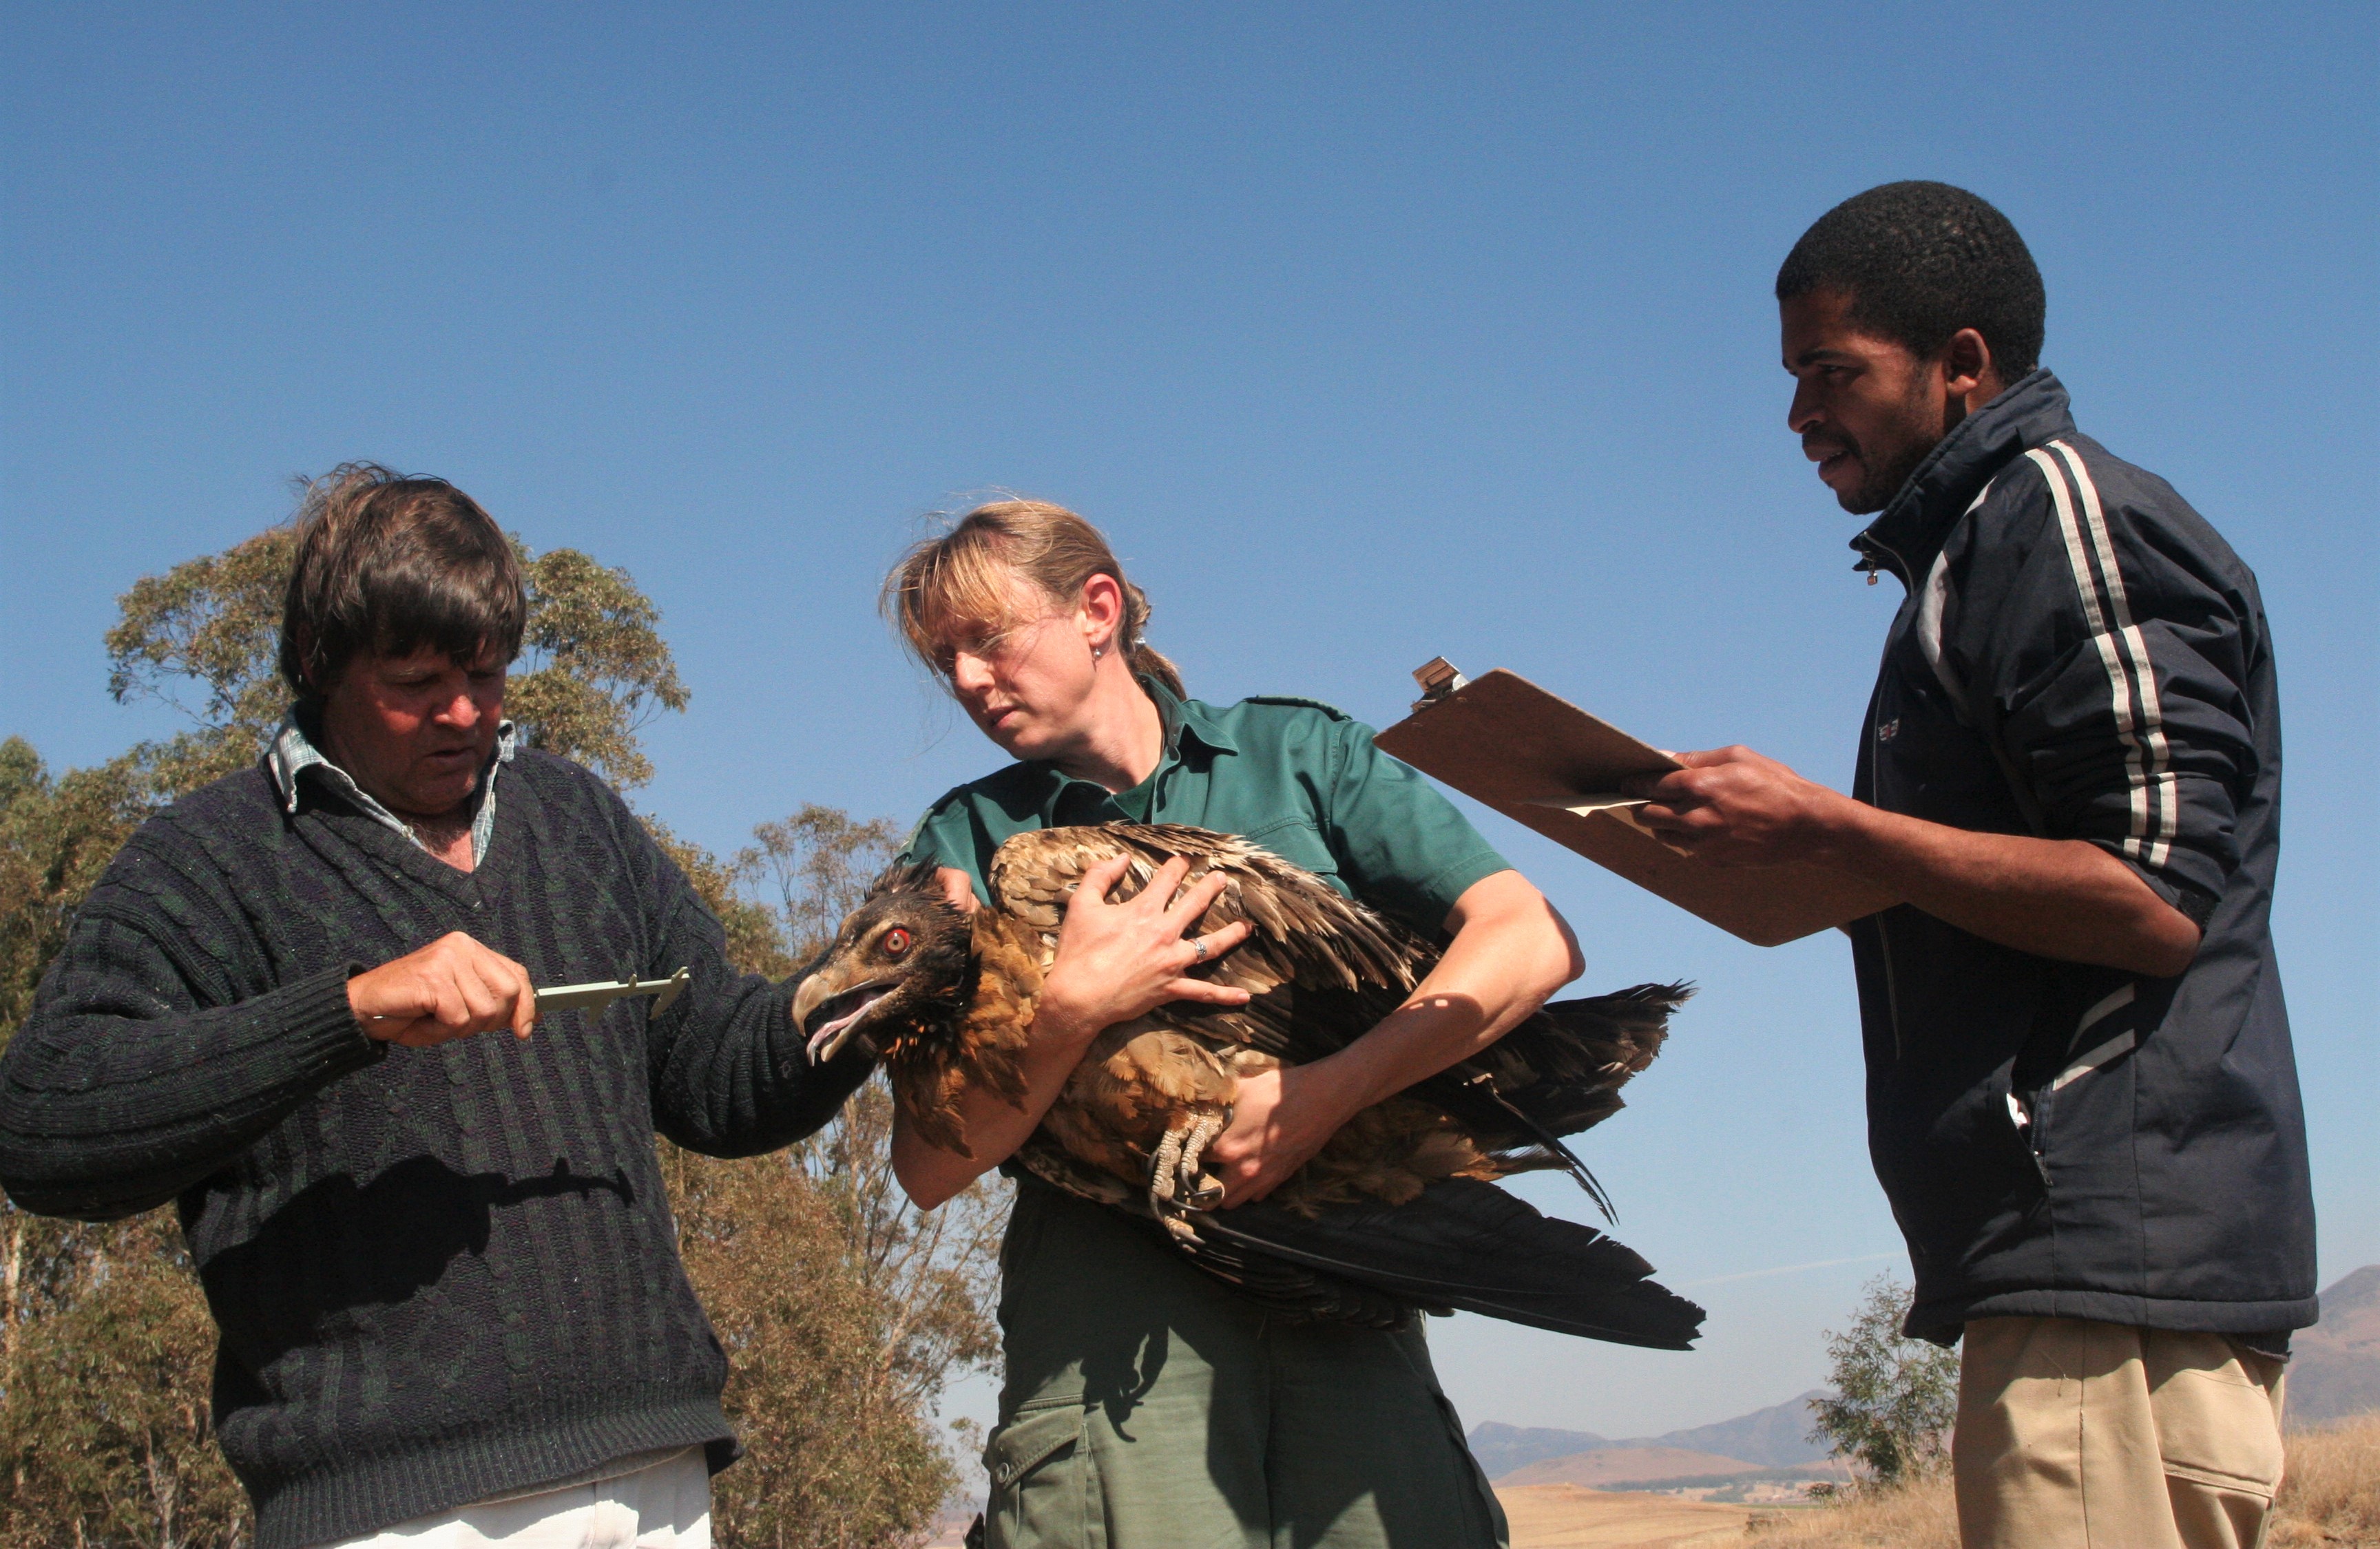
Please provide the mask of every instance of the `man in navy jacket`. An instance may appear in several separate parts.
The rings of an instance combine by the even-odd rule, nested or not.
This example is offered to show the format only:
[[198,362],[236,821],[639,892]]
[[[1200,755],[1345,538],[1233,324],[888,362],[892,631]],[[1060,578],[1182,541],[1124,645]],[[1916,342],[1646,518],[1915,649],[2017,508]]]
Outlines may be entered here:
[[1909,1333],[1964,1346],[1954,1466],[1965,1543],[2030,1549],[2253,1544],[2281,1473],[2279,1415],[2289,1331],[2315,1321],[2313,1227],[2301,1102],[2268,917],[2279,839],[2280,730],[2272,647],[2254,575],[2171,487],[2077,432],[2060,383],[2037,365],[2046,312],[2039,272],[2007,218],[1977,197],[1937,183],[1897,183],[1867,191],[1823,216],[1797,244],[1778,276],[1785,366],[1797,381],[1789,423],[1845,510],[1876,517],[1854,541],[1864,570],[1891,572],[1910,593],[1892,625],[1848,798],[1742,747],[1687,756],[1643,815],[1670,840],[1724,865],[1813,860],[1886,884],[1902,902],[1851,926],[1863,1013],[1872,1156],[1910,1247],[1917,1281]]

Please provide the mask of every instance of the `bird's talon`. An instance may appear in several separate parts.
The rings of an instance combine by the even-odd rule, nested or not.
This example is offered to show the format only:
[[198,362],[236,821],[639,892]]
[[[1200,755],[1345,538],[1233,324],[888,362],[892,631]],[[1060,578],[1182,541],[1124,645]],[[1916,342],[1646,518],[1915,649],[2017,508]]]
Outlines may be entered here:
[[1224,1191],[1220,1181],[1205,1174],[1200,1164],[1205,1149],[1227,1125],[1227,1116],[1208,1113],[1196,1115],[1166,1132],[1152,1159],[1148,1195],[1150,1210],[1173,1236],[1185,1241],[1195,1240],[1195,1231],[1186,1219],[1188,1212],[1210,1210],[1220,1204]]

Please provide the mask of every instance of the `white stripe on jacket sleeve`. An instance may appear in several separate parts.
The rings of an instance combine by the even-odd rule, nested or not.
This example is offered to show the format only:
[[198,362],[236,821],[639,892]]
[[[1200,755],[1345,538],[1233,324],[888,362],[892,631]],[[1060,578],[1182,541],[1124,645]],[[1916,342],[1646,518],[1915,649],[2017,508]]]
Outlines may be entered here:
[[[1916,623],[1916,635],[1920,652],[1952,701],[1961,719],[1970,715],[1970,707],[1963,683],[1945,657],[1942,639],[1951,595],[1949,574],[1949,550],[1946,543],[1928,574],[1922,593]],[[1962,514],[1961,520],[1973,514],[1987,499],[1993,485],[1988,481]]]
[[2062,441],[2025,454],[2045,471],[2086,623],[2108,678],[2116,726],[2125,749],[2131,813],[2131,832],[2123,845],[2124,853],[2155,866],[2166,863],[2178,824],[2178,800],[2152,662],[2143,637],[2133,622],[2095,487],[2077,453]]

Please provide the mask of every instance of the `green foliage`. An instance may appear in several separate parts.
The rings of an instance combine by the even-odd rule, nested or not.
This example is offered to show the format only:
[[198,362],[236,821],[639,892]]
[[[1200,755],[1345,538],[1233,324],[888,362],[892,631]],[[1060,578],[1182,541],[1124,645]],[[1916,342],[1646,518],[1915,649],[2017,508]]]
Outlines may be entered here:
[[247,1498],[213,1443],[208,1391],[215,1329],[182,1253],[179,1232],[164,1212],[99,1228],[45,1221],[12,1210],[6,1217],[10,1301],[6,1329],[6,1385],[0,1398],[0,1544],[205,1549],[241,1543],[251,1522]]
[[624,789],[648,784],[653,772],[636,732],[659,710],[683,711],[689,700],[659,629],[659,611],[623,569],[605,568],[577,550],[558,549],[534,558],[515,539],[525,567],[529,603],[523,654],[507,686],[507,712],[528,731],[532,744],[586,765]]
[[988,1367],[1000,1352],[1000,1337],[990,1310],[996,1304],[999,1242],[1008,1216],[1012,1186],[993,1173],[931,1213],[917,1211],[900,1188],[890,1166],[893,1102],[880,1078],[861,1088],[832,1124],[794,1149],[793,1159],[834,1217],[850,1263],[883,1315],[878,1333],[879,1361],[902,1398],[923,1411],[935,1404],[952,1373]]
[[[993,1177],[929,1215],[912,1207],[890,1170],[892,1101],[880,1080],[869,1082],[826,1129],[783,1156],[724,1163],[662,1147],[688,1274],[731,1356],[727,1406],[748,1449],[746,1460],[714,1480],[714,1525],[722,1546],[835,1549],[915,1541],[951,1491],[957,1474],[925,1422],[953,1374],[987,1365],[1000,1349],[991,1311],[1009,1185]],[[815,957],[892,854],[899,834],[890,819],[856,820],[839,809],[807,805],[787,818],[756,827],[754,843],[727,862],[645,819],[725,927],[731,963],[779,977]]]
[[898,841],[898,830],[888,817],[859,821],[839,809],[807,804],[789,817],[755,827],[755,842],[727,861],[684,839],[655,817],[642,817],[649,831],[683,871],[726,931],[728,962],[741,971],[784,978],[822,951],[844,916],[858,903],[869,880],[889,862]]
[[767,903],[747,898],[748,871],[738,862],[724,861],[701,846],[683,839],[660,819],[648,814],[640,817],[658,844],[685,872],[697,893],[723,926],[728,962],[740,972],[759,974],[781,979],[795,971],[799,962],[787,949],[774,913]]
[[[879,1319],[871,1334],[879,1368],[899,1400],[921,1414],[931,1409],[952,1373],[987,1366],[998,1354],[999,1336],[989,1311],[996,1300],[998,1241],[1008,1213],[1009,1185],[994,1175],[929,1214],[913,1208],[890,1168],[892,1102],[880,1079],[865,1085],[831,1125],[793,1149],[793,1161],[815,1196],[833,1216],[849,1265],[872,1300]],[[727,927],[731,959],[745,970],[783,974],[817,957],[898,849],[900,829],[888,818],[859,821],[840,809],[807,804],[786,818],[756,826],[753,843],[728,865],[664,833],[663,839]]]
[[780,1155],[722,1163],[664,1146],[664,1166],[688,1272],[731,1360],[726,1404],[747,1450],[747,1458],[714,1480],[714,1526],[722,1545],[833,1549],[917,1542],[956,1481],[954,1470],[896,1365],[885,1360],[886,1313],[838,1231],[835,1211],[804,1175]]
[[755,827],[756,844],[740,852],[735,864],[744,878],[756,879],[776,897],[775,921],[795,960],[808,962],[829,948],[843,919],[861,902],[870,882],[891,861],[900,842],[901,832],[889,817],[858,822],[842,810],[807,804],[788,818]]
[[141,781],[128,758],[54,778],[29,742],[14,736],[0,742],[0,1047],[21,1023],[45,965],[63,944],[75,910],[146,810]]
[[[987,1367],[1000,1352],[994,1320],[1000,1236],[1008,1214],[1010,1185],[993,1175],[929,1214],[912,1207],[890,1168],[892,1103],[880,1078],[863,1087],[833,1122],[784,1156],[720,1163],[666,1146],[662,1150],[689,1276],[732,1358],[727,1404],[749,1456],[714,1482],[715,1527],[722,1546],[832,1549],[914,1541],[949,1494],[957,1475],[924,1422],[953,1374]],[[817,956],[896,849],[900,833],[891,819],[856,820],[842,810],[808,804],[786,818],[756,826],[753,843],[728,862],[644,819],[724,926],[732,964],[780,977]]]
[[203,729],[235,729],[259,745],[278,722],[288,695],[278,675],[278,633],[296,543],[296,528],[284,524],[217,553],[178,563],[163,575],[142,577],[118,599],[120,621],[103,636],[110,664],[109,693],[120,702],[147,698],[175,705]]
[[1834,1397],[1815,1401],[1816,1422],[1809,1439],[1830,1443],[1834,1454],[1862,1463],[1876,1484],[1887,1487],[1937,1472],[1948,1460],[1947,1436],[1956,1416],[1959,1362],[1955,1352],[1902,1336],[1901,1327],[1910,1301],[1910,1291],[1888,1275],[1868,1282],[1850,1329],[1827,1335]]
[[[788,1155],[722,1162],[662,1148],[689,1273],[732,1357],[727,1405],[750,1455],[718,1480],[713,1528],[723,1549],[850,1549],[920,1539],[956,1477],[928,1418],[950,1374],[989,1361],[998,1347],[990,1310],[1004,1185],[982,1186],[928,1217],[913,1211],[889,1174],[890,1098],[873,1083],[831,1128]],[[208,1389],[215,1332],[169,1210],[103,1227],[43,1220],[0,1203],[0,1549],[227,1546],[246,1542],[249,1506],[212,1440]],[[276,640],[294,533],[281,527],[135,583],[107,639],[113,696],[176,704],[194,725],[95,768],[53,774],[22,737],[0,741],[0,1045],[20,1024],[79,906],[126,838],[155,807],[253,760],[286,709]],[[627,575],[567,549],[532,557],[522,550],[532,601],[523,656],[508,685],[507,708],[533,743],[631,786],[651,776],[638,733],[654,713],[687,703],[651,604]],[[817,952],[896,842],[892,823],[806,805],[727,861],[644,818],[724,926],[733,964],[780,978]]]

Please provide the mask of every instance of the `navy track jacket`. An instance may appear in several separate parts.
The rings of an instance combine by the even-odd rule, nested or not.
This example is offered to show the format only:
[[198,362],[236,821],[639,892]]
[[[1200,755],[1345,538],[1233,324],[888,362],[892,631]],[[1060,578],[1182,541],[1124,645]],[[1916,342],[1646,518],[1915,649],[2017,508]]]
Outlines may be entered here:
[[2269,1334],[2315,1321],[2313,1220],[2301,1100],[2268,916],[2279,842],[2280,732],[2273,651],[2254,575],[2170,486],[2077,433],[2061,384],[2036,369],[1961,423],[1852,546],[1910,587],[1888,637],[1858,762],[1855,795],[1885,809],[1961,829],[2089,841],[2120,858],[2205,933],[2192,965],[2170,980],[2049,960],[1989,942],[1905,905],[1851,926],[1864,1024],[1872,1158],[1912,1255],[1917,1289],[1907,1331],[1948,1343],[1972,1317],[2046,1314],[2183,1330]]

